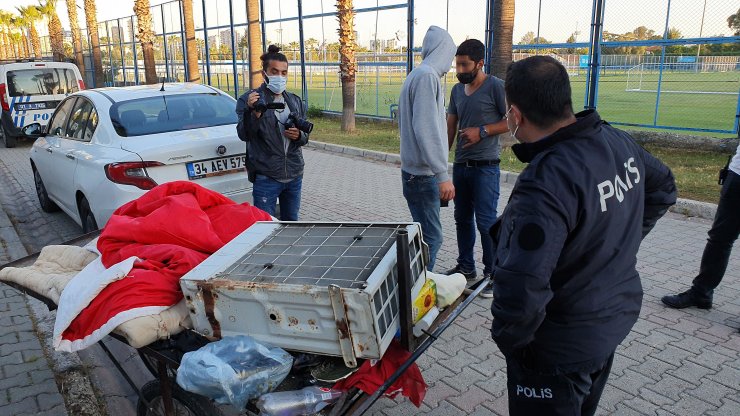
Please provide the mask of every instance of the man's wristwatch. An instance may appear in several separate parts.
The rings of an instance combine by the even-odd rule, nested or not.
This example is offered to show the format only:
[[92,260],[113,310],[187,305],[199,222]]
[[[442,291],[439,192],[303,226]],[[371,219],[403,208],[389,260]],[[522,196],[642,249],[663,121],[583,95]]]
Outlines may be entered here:
[[481,125],[480,128],[480,139],[485,138],[489,135],[488,134],[486,130],[485,125]]

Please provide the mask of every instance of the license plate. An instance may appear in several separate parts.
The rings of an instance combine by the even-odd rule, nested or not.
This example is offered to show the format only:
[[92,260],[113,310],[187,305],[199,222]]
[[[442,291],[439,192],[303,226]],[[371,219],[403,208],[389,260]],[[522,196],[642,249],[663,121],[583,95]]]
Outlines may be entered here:
[[15,107],[17,111],[41,110],[43,110],[49,108],[49,107],[46,102],[34,102],[32,103],[19,103],[15,104]]
[[240,155],[199,161],[188,163],[186,165],[189,180],[198,179],[229,174],[246,170],[246,155]]

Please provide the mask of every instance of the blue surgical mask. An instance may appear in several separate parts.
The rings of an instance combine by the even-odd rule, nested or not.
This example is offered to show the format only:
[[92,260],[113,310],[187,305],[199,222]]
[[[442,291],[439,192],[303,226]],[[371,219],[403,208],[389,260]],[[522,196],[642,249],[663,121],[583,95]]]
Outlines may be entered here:
[[268,80],[267,88],[275,94],[281,94],[286,89],[287,81],[287,77],[277,75],[275,76],[267,76]]

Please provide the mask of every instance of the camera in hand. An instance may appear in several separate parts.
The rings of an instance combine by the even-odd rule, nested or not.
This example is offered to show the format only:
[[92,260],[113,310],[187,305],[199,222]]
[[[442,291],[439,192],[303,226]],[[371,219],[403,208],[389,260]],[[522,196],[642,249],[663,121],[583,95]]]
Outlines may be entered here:
[[269,109],[275,110],[276,109],[281,110],[285,108],[285,102],[277,102],[267,103],[262,95],[260,95],[260,98],[256,101],[254,105],[254,109],[256,112],[263,113]]
[[294,113],[289,113],[288,121],[284,124],[286,129],[292,128],[296,128],[301,131],[309,135],[313,129],[314,124],[305,119],[301,118]]

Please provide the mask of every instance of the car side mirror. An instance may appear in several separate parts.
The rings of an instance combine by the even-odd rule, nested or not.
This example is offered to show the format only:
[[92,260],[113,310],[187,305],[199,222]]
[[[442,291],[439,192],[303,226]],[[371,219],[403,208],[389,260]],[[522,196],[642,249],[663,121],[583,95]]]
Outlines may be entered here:
[[26,136],[33,137],[39,137],[44,134],[43,133],[44,129],[41,125],[41,124],[37,122],[29,124],[21,129],[21,133]]

